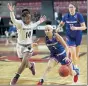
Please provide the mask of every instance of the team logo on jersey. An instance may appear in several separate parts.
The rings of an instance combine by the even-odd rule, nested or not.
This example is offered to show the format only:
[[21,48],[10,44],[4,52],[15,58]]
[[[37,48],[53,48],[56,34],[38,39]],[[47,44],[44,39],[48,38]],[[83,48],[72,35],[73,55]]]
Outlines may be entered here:
[[77,23],[77,21],[66,21],[66,23]]
[[77,19],[77,15],[73,15],[75,16],[73,17]]

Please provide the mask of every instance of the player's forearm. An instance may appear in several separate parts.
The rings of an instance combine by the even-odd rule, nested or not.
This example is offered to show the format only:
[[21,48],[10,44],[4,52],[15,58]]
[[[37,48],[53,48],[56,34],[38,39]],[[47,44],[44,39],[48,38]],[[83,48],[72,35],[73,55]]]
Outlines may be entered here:
[[37,21],[34,25],[34,27],[36,27],[40,24],[44,22],[46,20],[46,16],[45,15],[38,20],[40,21]]
[[66,43],[63,38],[59,35],[57,34],[59,33],[56,33],[57,41],[58,41],[62,44],[66,51],[67,56],[68,58],[68,47]]
[[57,28],[58,29],[62,28],[64,26],[61,24],[59,24]]
[[18,29],[22,26],[20,20],[18,20],[16,19],[13,11],[11,11],[10,14],[11,21],[12,21],[15,26],[16,24],[17,29]]
[[75,27],[77,31],[78,30],[85,30],[87,28],[84,26],[80,26],[82,27]]
[[65,23],[61,22],[60,23],[57,27],[56,32],[58,32],[60,28],[61,28],[65,25],[63,24]]
[[68,49],[66,48],[68,48],[66,43],[62,37],[60,37],[61,43],[63,45],[66,50]]
[[40,40],[40,38],[36,39],[38,40],[34,40],[34,44],[35,43],[39,44]]
[[40,23],[40,21],[38,21],[32,25],[32,28],[35,29],[36,29],[36,28]]
[[16,22],[15,16],[13,11],[10,12],[11,21],[14,23]]
[[64,47],[65,48],[67,57],[68,57],[68,47],[66,43],[62,37],[61,37],[60,41],[61,39],[61,43]]
[[35,27],[39,25],[40,24],[42,23],[39,21],[38,20],[35,24]]
[[63,48],[67,48],[67,45],[63,38],[57,33],[55,33],[57,40],[65,47]]

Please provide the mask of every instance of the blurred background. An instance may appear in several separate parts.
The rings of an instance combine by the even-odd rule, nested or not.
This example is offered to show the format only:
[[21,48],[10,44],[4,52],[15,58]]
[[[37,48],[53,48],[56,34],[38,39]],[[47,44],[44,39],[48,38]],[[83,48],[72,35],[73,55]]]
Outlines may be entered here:
[[[15,15],[17,19],[22,19],[20,18],[21,12],[21,10],[25,8],[28,8],[31,12],[32,18],[32,22],[35,22],[39,20],[40,16],[45,15],[46,15],[47,18],[51,20],[52,20],[53,24],[55,29],[56,27],[59,23],[61,20],[63,15],[68,12],[68,6],[71,1],[71,3],[75,3],[75,4],[77,8],[77,11],[82,13],[84,17],[86,23],[87,25],[87,0],[12,0],[12,1],[10,0],[6,1],[2,0],[1,2],[0,0],[0,37],[6,37],[6,34],[8,37],[7,30],[8,32],[11,25],[10,22],[11,22],[10,20],[9,11],[7,7],[8,2],[9,3],[12,3],[15,7]],[[44,35],[44,31],[42,30],[34,30],[34,34],[33,35],[37,34],[35,35],[38,37],[43,37]],[[36,28],[44,29],[43,25],[45,24],[43,22],[41,25]],[[64,33],[65,28],[63,28],[59,31],[62,33]],[[87,31],[86,30],[82,32],[84,32],[84,35]]]

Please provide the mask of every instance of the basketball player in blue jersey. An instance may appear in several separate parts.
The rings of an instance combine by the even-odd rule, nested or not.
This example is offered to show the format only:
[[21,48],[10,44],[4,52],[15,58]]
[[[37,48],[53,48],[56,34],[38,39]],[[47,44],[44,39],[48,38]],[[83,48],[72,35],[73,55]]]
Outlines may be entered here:
[[10,83],[10,85],[15,85],[17,82],[21,74],[26,67],[30,69],[33,75],[35,75],[35,67],[34,63],[29,61],[29,59],[32,55],[33,51],[31,44],[32,46],[32,39],[33,29],[41,23],[45,21],[46,19],[46,17],[44,16],[40,18],[40,20],[35,23],[32,23],[31,20],[31,15],[29,10],[27,9],[23,9],[22,12],[22,16],[21,14],[22,20],[18,20],[15,18],[14,11],[14,7],[12,6],[13,5],[8,3],[8,9],[10,10],[10,14],[11,20],[12,21],[14,25],[16,25],[18,35],[17,42],[17,47],[16,45],[18,57],[21,59],[21,64],[18,69],[15,76],[13,78]]
[[[38,85],[42,85],[45,79],[47,73],[59,63],[61,63],[61,65],[67,65],[69,67],[70,71],[70,75],[74,75],[73,72],[74,71],[75,71],[76,75],[78,72],[79,71],[73,70],[73,67],[71,61],[69,57],[69,49],[66,43],[61,36],[57,33],[53,33],[53,27],[50,25],[46,25],[45,28],[45,35],[46,33],[45,41],[46,45],[48,48],[50,52],[50,55],[47,67],[42,77],[38,83],[36,84]],[[47,24],[50,24],[50,22],[47,22]]]
[[[86,28],[85,22],[83,17],[81,13],[76,12],[76,8],[73,4],[69,4],[69,13],[65,14],[62,19],[62,20],[58,26],[57,31],[58,33],[58,30],[64,26],[65,24],[66,28],[66,41],[70,49],[72,60],[73,60],[74,68],[79,70],[77,66],[79,57],[79,47],[81,43],[82,39],[82,30],[85,30]],[[76,77],[74,81],[77,82],[78,75],[74,76]]]

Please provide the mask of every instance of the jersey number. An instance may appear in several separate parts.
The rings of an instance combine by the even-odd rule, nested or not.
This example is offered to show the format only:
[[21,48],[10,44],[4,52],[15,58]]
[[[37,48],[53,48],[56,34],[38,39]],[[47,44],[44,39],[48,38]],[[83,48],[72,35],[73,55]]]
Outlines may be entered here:
[[30,39],[31,33],[32,32],[26,32],[26,38],[28,38],[29,37]]

